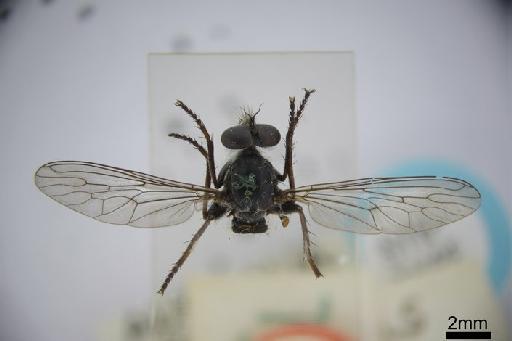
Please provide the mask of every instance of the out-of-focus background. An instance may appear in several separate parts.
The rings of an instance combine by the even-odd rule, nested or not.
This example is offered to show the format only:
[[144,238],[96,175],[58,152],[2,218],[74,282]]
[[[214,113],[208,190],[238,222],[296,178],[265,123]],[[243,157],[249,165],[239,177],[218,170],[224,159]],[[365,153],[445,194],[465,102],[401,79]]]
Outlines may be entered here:
[[[512,320],[510,213],[512,209],[511,153],[512,95],[510,86],[512,45],[511,7],[509,1],[290,1],[272,2],[200,1],[0,1],[0,137],[2,181],[0,243],[0,340],[228,340],[275,340],[298,337],[314,340],[441,340],[454,317],[479,329],[484,319],[495,340],[506,340]],[[318,245],[314,250],[324,265],[326,279],[314,280],[300,257],[300,240],[293,229],[285,232],[277,222],[268,235],[248,239],[233,235],[228,228],[216,228],[213,240],[204,239],[176,279],[175,289],[162,298],[154,294],[166,269],[156,261],[166,254],[170,266],[192,234],[178,228],[156,231],[111,227],[64,209],[42,195],[33,184],[33,172],[46,161],[71,159],[95,161],[147,172],[155,171],[150,142],[157,131],[150,129],[148,54],[155,52],[268,52],[353,51],[355,142],[351,148],[358,161],[346,166],[358,176],[433,174],[463,177],[477,186],[483,195],[482,207],[476,214],[447,228],[427,234],[393,237],[379,236],[359,237],[314,226]],[[306,123],[298,128],[295,169],[320,182],[330,180],[346,162],[331,148],[311,136],[323,134]],[[215,241],[221,237],[248,246],[247,265],[232,269],[233,260],[215,256]],[[226,98],[224,108],[243,100],[254,106],[264,102],[261,115],[284,131],[286,111],[268,113],[261,93],[251,98]],[[169,120],[164,130],[194,131],[172,102],[183,94],[169,93]],[[185,157],[191,147],[175,145],[168,156],[195,169],[204,166],[200,158]],[[284,241],[282,249],[267,250],[264,244],[275,237]],[[219,119],[202,107],[200,112],[207,123]],[[292,93],[271,94],[276,97],[301,96],[299,88]],[[343,124],[342,114],[332,117],[332,124]],[[161,238],[169,241],[169,250],[162,250]],[[218,150],[221,131],[214,130]],[[273,161],[281,168],[279,151]],[[344,140],[332,135],[331,144]],[[341,170],[340,178],[351,171]]]

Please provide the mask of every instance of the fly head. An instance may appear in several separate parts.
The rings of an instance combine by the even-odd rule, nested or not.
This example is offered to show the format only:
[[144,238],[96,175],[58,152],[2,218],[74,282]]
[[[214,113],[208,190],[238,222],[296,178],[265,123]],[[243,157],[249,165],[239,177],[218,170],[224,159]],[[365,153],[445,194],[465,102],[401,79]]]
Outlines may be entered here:
[[277,128],[271,125],[261,124],[256,124],[255,119],[260,110],[255,113],[249,110],[245,110],[240,120],[239,125],[233,126],[224,131],[221,137],[221,141],[224,146],[229,149],[244,149],[252,147],[271,147],[277,145],[281,138],[281,136]]

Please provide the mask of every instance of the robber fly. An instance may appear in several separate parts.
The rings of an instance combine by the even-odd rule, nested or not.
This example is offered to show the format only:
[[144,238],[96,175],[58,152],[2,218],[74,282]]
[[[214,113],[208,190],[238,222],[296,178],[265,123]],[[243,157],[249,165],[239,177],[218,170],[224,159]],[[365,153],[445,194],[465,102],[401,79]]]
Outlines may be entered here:
[[[258,112],[244,112],[239,124],[224,131],[220,139],[224,147],[238,151],[235,157],[224,165],[217,176],[215,164],[213,140],[202,119],[180,100],[174,103],[192,118],[204,137],[206,146],[186,135],[172,133],[168,136],[190,143],[206,159],[206,172],[204,186],[180,182],[129,170],[91,162],[71,161],[50,162],[40,167],[35,174],[35,183],[42,192],[58,202],[80,213],[106,223],[152,228],[180,224],[190,218],[197,207],[201,208],[204,221],[166,277],[158,293],[163,293],[211,222],[226,215],[230,217],[232,230],[236,233],[263,233],[267,231],[266,215],[277,215],[285,228],[289,223],[288,215],[297,213],[301,225],[304,257],[316,277],[322,276],[311,253],[308,225],[302,204],[307,206],[312,220],[327,228],[370,234],[385,233],[411,233],[434,228],[457,221],[473,213],[480,205],[480,193],[469,183],[461,179],[431,176],[368,178],[296,187],[293,169],[293,135],[313,90],[304,89],[305,93],[297,109],[294,96],[289,98],[289,123],[285,141],[285,156],[283,173],[278,172],[272,164],[261,155],[258,149],[277,145],[282,137],[275,126],[255,123]],[[280,188],[279,184],[288,180],[289,188]]]

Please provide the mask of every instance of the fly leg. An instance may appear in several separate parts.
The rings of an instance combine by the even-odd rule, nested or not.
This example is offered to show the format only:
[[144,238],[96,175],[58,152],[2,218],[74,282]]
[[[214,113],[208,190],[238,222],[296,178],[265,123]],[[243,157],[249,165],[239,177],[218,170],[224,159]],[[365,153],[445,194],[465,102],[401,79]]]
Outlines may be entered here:
[[211,221],[219,218],[223,216],[227,210],[227,208],[215,203],[211,205],[208,211],[208,215],[203,224],[196,232],[188,244],[187,247],[178,260],[172,267],[169,272],[161,286],[158,292],[159,294],[163,295],[170,282],[187,259],[191,253],[194,246],[203,234],[209,225]]
[[317,278],[323,276],[318,267],[313,257],[311,250],[310,232],[307,225],[307,221],[302,207],[292,201],[288,201],[282,205],[282,213],[286,214],[289,213],[298,213],[302,230],[303,242],[303,250],[305,259],[313,272]]
[[310,233],[307,226],[307,222],[302,207],[298,206],[297,212],[299,216],[302,229],[303,239],[303,248],[305,257],[311,269],[317,278],[319,277],[323,277],[322,273],[321,273],[316,264],[311,252],[309,235]]
[[220,188],[221,186],[220,182],[217,179],[215,171],[214,152],[214,147],[213,140],[207,130],[204,124],[197,114],[192,111],[188,106],[178,99],[175,104],[175,105],[183,109],[195,122],[200,131],[202,132],[207,144],[206,151],[206,156],[208,167],[208,173],[211,181],[216,188]]
[[[194,139],[186,135],[174,133],[171,133],[167,136],[181,140],[185,141],[191,144],[205,157],[206,163],[205,188],[211,188],[211,180],[209,168],[208,158],[208,154],[207,150]],[[202,210],[203,219],[206,219],[207,215],[207,200],[204,200]]]
[[295,189],[295,182],[293,170],[293,135],[300,118],[302,115],[309,98],[311,94],[316,91],[313,89],[304,89],[305,94],[299,106],[298,110],[296,110],[295,101],[295,97],[289,97],[290,110],[289,117],[289,124],[285,142],[285,161],[283,174],[278,176],[279,181],[284,181],[287,177],[289,180],[290,189]]
[[175,133],[171,133],[167,136],[171,137],[185,141],[191,144],[205,157],[206,161],[208,161],[208,154],[206,150],[203,146],[198,143],[198,141],[186,135]]
[[173,278],[180,268],[184,263],[192,251],[193,247],[195,244],[203,234],[210,223],[212,219],[206,219],[203,224],[200,228],[193,236],[187,247],[181,256],[178,260],[173,266],[166,277],[160,288],[158,292],[159,294],[163,295],[170,282]]
[[[215,187],[219,188],[223,185],[217,180],[215,172],[214,149],[213,141],[204,124],[200,118],[185,104],[181,101],[177,99],[175,105],[183,109],[195,122],[197,126],[201,131],[206,139],[207,147],[206,149],[194,139],[186,135],[174,133],[167,135],[187,142],[193,145],[205,158],[206,164],[205,187],[210,189],[212,180]],[[203,218],[206,219],[207,215],[207,202],[206,199],[203,203],[202,212]]]

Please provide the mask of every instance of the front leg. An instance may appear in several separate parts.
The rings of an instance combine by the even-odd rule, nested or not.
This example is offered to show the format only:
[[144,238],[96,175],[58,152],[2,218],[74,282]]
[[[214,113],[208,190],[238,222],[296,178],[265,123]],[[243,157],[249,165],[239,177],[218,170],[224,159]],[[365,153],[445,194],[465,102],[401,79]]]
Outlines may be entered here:
[[186,104],[179,100],[177,100],[175,105],[183,109],[195,122],[197,126],[201,131],[206,141],[206,156],[208,168],[207,171],[208,172],[206,182],[208,182],[208,177],[215,187],[216,188],[220,188],[221,186],[216,176],[214,154],[214,146],[213,141],[211,137],[204,124],[197,114],[192,111]]
[[314,88],[310,90],[304,89],[305,93],[304,97],[301,102],[298,111],[296,111],[295,104],[295,97],[290,97],[289,100],[290,105],[289,124],[288,130],[286,135],[285,146],[285,161],[283,174],[278,177],[279,181],[284,181],[287,177],[289,180],[290,189],[295,189],[295,182],[293,170],[293,135],[300,118],[302,115],[309,98],[311,94],[315,92]]
[[[222,185],[217,179],[215,173],[215,167],[213,145],[213,141],[204,124],[200,118],[185,104],[181,101],[177,99],[175,105],[183,109],[194,121],[205,137],[207,144],[207,150],[194,139],[186,135],[174,133],[167,135],[170,137],[185,141],[193,145],[204,157],[206,161],[205,187],[210,189],[212,181],[216,188],[220,188]],[[204,220],[207,217],[208,201],[204,199],[202,207],[202,213]]]

